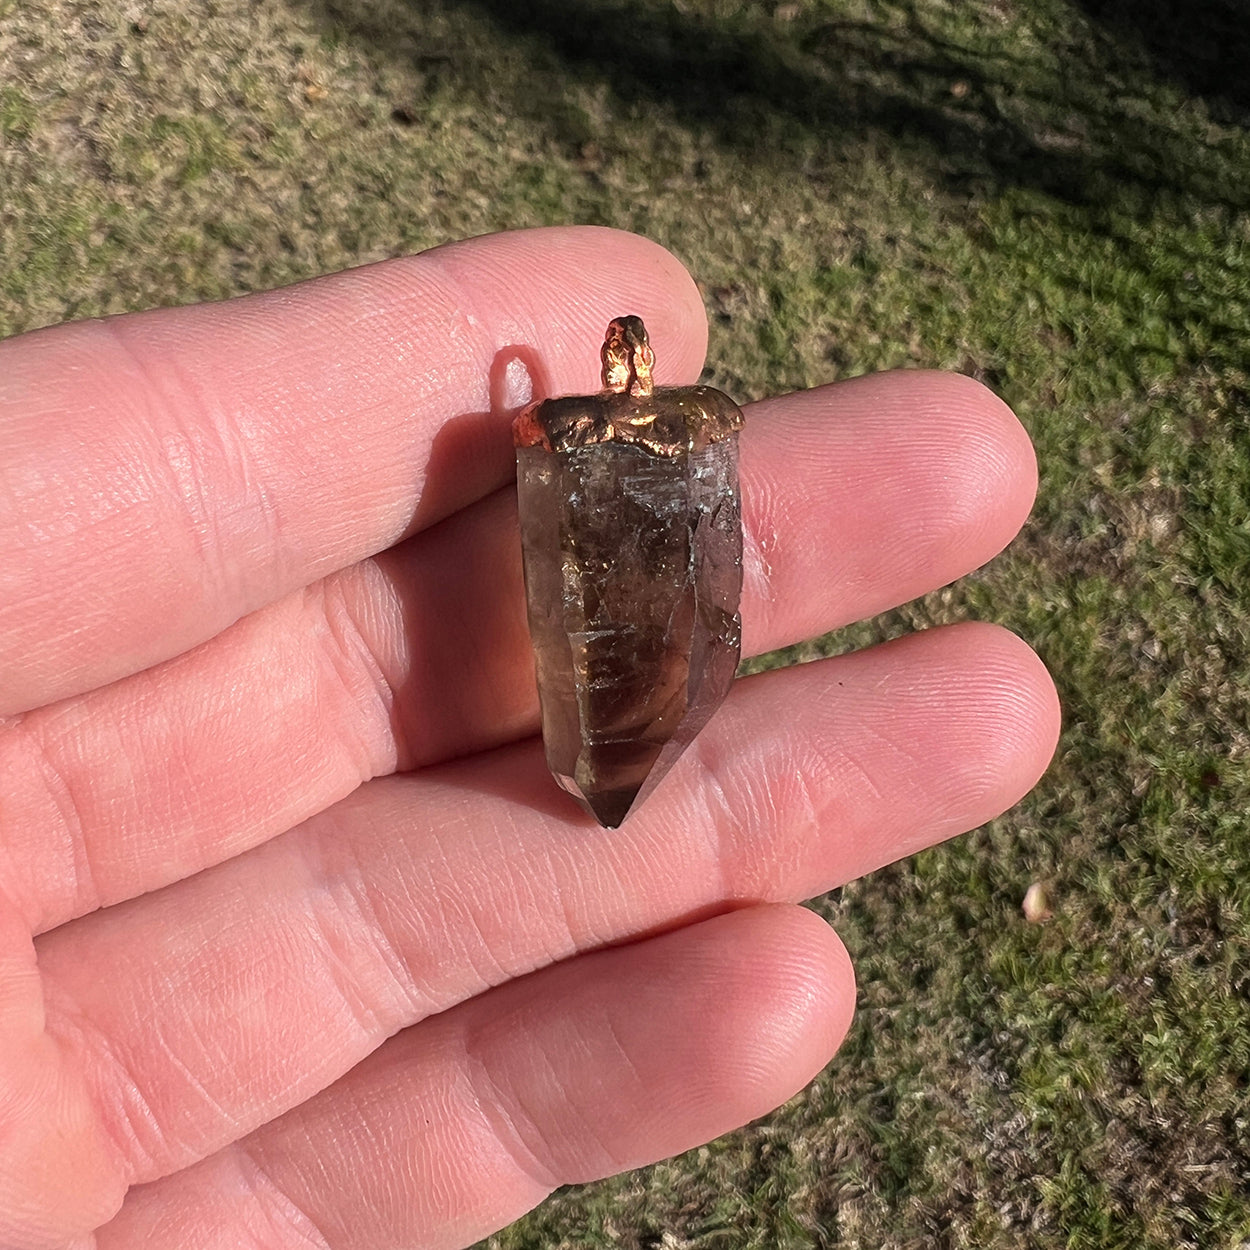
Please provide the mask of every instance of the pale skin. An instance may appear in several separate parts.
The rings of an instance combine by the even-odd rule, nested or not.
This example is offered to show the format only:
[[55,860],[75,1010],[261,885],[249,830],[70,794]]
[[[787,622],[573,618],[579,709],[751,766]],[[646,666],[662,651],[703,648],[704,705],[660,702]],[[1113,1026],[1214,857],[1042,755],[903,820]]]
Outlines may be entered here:
[[[707,343],[699,294],[676,260],[646,240],[603,230],[563,229],[495,236],[233,302],[54,328],[0,343],[0,1246],[15,1250],[461,1247],[507,1224],[562,1184],[606,1176],[682,1151],[762,1115],[800,1089],[829,1061],[851,1022],[855,986],[847,954],[829,927],[797,902],[993,818],[1029,791],[1052,755],[1059,718],[1051,679],[1024,643],[997,627],[967,624],[743,682],[648,803],[615,832],[601,830],[556,790],[543,765],[520,579],[508,424],[527,369],[542,394],[596,390],[603,326],[624,312],[644,318],[663,385],[694,381]],[[741,444],[745,534],[744,651],[761,653],[899,604],[981,566],[1011,540],[1028,512],[1037,480],[1029,440],[1003,403],[966,378],[913,372],[867,377],[750,406]],[[494,367],[521,347],[525,369]]]

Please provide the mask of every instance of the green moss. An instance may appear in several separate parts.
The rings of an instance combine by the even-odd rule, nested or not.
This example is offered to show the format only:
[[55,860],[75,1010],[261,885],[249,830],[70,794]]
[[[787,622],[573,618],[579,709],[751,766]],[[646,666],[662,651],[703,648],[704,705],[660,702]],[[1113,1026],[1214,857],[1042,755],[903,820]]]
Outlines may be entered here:
[[0,140],[9,140],[16,141],[27,137],[37,118],[37,113],[26,96],[17,88],[7,85],[0,85]]

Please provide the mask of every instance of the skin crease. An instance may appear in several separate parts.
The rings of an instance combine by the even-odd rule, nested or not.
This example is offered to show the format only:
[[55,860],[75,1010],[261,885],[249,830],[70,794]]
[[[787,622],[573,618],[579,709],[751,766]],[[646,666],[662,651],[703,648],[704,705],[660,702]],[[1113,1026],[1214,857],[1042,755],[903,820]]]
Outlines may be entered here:
[[[855,991],[846,953],[822,921],[793,903],[993,817],[1028,791],[1052,754],[1059,719],[1051,682],[1025,645],[993,626],[965,625],[742,682],[645,808],[608,836],[557,793],[542,766],[518,564],[508,420],[527,394],[516,361],[539,394],[595,389],[602,326],[627,310],[647,321],[663,385],[694,380],[706,340],[697,290],[672,256],[636,237],[581,227],[499,235],[233,302],[50,329],[0,345],[0,794],[0,1245],[8,1248],[465,1246],[515,1218],[560,1184],[611,1174],[686,1149],[762,1114],[812,1079],[848,1028]],[[750,406],[742,446],[746,562],[743,613],[748,652],[778,647],[915,597],[982,564],[1010,540],[1027,513],[1037,479],[1028,439],[1002,403],[967,379],[915,372],[866,378]]]

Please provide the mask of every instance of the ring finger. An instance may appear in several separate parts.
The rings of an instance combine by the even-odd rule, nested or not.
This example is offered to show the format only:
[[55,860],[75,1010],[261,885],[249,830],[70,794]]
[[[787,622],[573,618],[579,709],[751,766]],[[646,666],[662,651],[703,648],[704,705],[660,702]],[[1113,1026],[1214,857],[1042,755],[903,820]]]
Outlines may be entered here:
[[407,776],[377,780],[297,830],[178,885],[62,927],[39,940],[49,1028],[87,1076],[93,1102],[133,1182],[184,1167],[308,1098],[342,1075],[396,1031],[492,987],[582,951],[640,936],[744,902],[798,900],[982,822],[1027,792],[1049,759],[1058,725],[1053,690],[1041,665],[1019,641],[992,626],[960,626],[738,683],[721,712],[641,812],[610,837],[590,827],[552,786],[532,740]]
[[789,907],[755,907],[732,912],[640,943],[584,955],[476,998],[400,1034],[321,1095],[187,1171],[133,1191],[118,1218],[97,1234],[97,1250],[176,1246],[183,1250],[265,1245],[270,1250],[388,1250],[401,1247],[455,1250],[515,1219],[559,1185],[586,1181],[632,1168],[698,1145],[771,1109],[811,1079],[836,1048],[849,1024],[855,990],[848,957],[833,933],[812,913]]

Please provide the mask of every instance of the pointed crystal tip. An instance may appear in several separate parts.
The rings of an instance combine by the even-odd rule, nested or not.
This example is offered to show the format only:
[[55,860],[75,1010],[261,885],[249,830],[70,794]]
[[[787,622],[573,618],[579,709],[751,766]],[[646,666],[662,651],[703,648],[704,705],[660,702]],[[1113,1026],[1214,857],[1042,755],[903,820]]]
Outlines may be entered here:
[[556,779],[560,786],[577,800],[601,825],[608,828],[617,828],[623,823],[642,788],[642,784],[601,791],[594,791],[588,794],[581,789],[573,778],[566,775],[557,774]]

